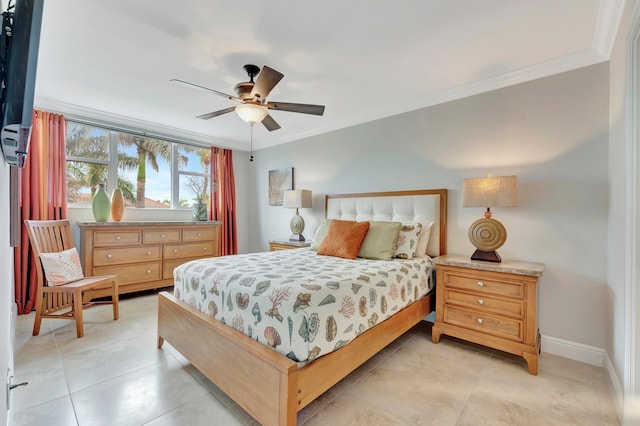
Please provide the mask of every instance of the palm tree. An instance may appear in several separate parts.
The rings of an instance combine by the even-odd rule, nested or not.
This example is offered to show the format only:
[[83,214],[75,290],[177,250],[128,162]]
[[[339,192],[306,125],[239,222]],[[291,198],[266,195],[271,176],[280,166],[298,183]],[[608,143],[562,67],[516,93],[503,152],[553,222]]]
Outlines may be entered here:
[[125,133],[119,133],[118,138],[119,144],[126,146],[131,146],[136,149],[137,157],[126,156],[126,158],[122,158],[122,162],[119,161],[119,167],[126,169],[130,169],[137,168],[137,179],[135,205],[138,208],[145,208],[146,178],[146,166],[148,162],[155,171],[159,172],[158,157],[162,158],[170,162],[171,158],[171,144],[160,140],[143,137]]
[[[107,160],[108,135],[100,133],[96,134],[92,134],[92,129],[88,126],[78,124],[70,123],[67,129],[66,150],[67,155],[82,158],[87,158],[99,160]],[[80,199],[80,192],[82,188],[87,187],[91,188],[91,198],[94,195],[99,183],[107,182],[107,166],[103,164],[91,163],[80,161],[71,161],[67,163],[67,188],[69,201],[78,202]]]

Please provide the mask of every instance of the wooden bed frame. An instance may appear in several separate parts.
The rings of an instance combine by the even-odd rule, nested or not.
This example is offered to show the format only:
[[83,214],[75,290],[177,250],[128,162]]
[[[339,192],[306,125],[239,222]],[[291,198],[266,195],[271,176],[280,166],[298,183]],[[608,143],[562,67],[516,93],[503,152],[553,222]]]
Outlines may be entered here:
[[[365,332],[340,349],[320,357],[301,368],[292,360],[225,325],[165,292],[160,293],[158,311],[158,349],[167,341],[186,358],[202,373],[259,422],[264,425],[296,425],[298,412],[335,384],[415,325],[434,309],[435,296],[434,291]],[[331,198],[400,197],[408,196],[433,195],[439,197],[439,217],[437,223],[439,231],[439,254],[446,254],[447,189],[337,195],[327,195],[327,204]]]

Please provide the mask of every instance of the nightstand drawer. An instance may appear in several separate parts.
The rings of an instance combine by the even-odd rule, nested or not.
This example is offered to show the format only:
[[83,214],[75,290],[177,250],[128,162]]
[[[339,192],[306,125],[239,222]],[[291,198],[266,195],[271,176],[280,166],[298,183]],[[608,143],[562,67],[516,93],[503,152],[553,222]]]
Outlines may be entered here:
[[447,289],[445,291],[445,303],[456,304],[477,309],[484,312],[492,312],[498,314],[504,314],[522,318],[524,310],[524,302],[515,300],[501,299],[481,294],[468,293]]
[[451,273],[447,273],[445,279],[445,286],[449,288],[456,288],[475,292],[481,294],[492,294],[522,299],[524,296],[524,283],[517,281],[499,281],[494,279],[490,279],[485,275],[459,275]]
[[481,313],[456,307],[449,305],[444,305],[444,322],[447,323],[469,328],[500,337],[520,342],[523,337],[523,321],[487,314]]
[[269,241],[269,251],[287,250],[291,249],[306,248],[310,247],[311,243],[306,241],[296,241],[276,240]]

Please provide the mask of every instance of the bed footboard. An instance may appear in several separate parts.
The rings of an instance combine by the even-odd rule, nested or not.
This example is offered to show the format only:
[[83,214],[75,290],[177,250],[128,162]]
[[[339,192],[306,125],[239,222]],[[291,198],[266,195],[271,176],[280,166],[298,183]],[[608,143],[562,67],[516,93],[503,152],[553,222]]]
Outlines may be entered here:
[[159,296],[158,317],[158,348],[166,340],[208,378],[244,409],[263,425],[296,425],[297,412],[314,400],[421,320],[432,311],[435,297],[432,293],[415,302],[386,320],[363,333],[347,345],[329,354],[322,356],[300,369],[292,360],[221,323],[165,292],[161,292]]
[[158,348],[165,340],[175,348],[201,372],[251,415],[263,425],[295,425],[297,410],[296,398],[297,382],[297,364],[287,358],[207,316],[166,292],[161,292],[159,296],[158,315]]

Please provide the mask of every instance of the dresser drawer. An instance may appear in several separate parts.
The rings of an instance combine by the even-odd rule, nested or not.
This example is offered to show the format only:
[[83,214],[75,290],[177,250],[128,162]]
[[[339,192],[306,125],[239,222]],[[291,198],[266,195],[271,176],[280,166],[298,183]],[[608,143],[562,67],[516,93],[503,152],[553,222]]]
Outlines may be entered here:
[[201,229],[192,229],[184,228],[183,231],[183,236],[182,241],[186,242],[205,241],[210,241],[214,239],[215,232],[213,228],[205,229],[199,228]]
[[522,301],[507,299],[501,299],[485,295],[486,294],[468,293],[447,289],[445,291],[445,303],[455,304],[473,308],[485,312],[490,312],[498,314],[504,314],[522,318],[524,311],[524,302]]
[[94,234],[94,247],[103,246],[131,245],[140,244],[141,242],[141,236],[139,231],[96,231]]
[[213,248],[213,243],[209,242],[207,243],[199,243],[177,244],[167,244],[163,246],[163,259],[173,259],[189,257],[205,257],[214,255]]
[[143,230],[143,238],[144,244],[149,244],[169,242],[179,242],[181,241],[179,229],[167,229],[163,230]]
[[444,305],[444,322],[472,329],[503,338],[520,342],[523,340],[523,322],[519,320],[492,315],[456,307],[449,305]]
[[95,248],[93,255],[93,265],[96,266],[111,265],[123,263],[132,263],[144,261],[161,260],[161,249],[159,245],[155,246],[120,247],[104,248]]
[[181,258],[179,259],[165,260],[163,264],[163,279],[174,279],[173,273],[174,269],[179,266],[189,261],[198,259],[209,256],[199,256],[201,257]]
[[446,273],[444,285],[449,288],[455,288],[475,292],[479,294],[493,294],[503,296],[518,298],[522,299],[524,296],[524,283],[519,281],[500,281],[486,277],[481,275],[476,277],[472,275],[459,275],[451,273]]
[[161,280],[161,275],[162,263],[159,261],[155,262],[149,262],[126,265],[94,267],[94,275],[108,275],[112,274],[118,276],[118,281],[119,285],[125,285],[129,283],[139,282]]

